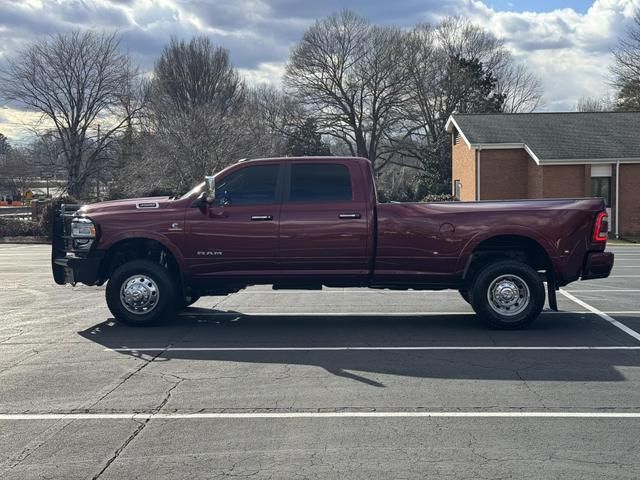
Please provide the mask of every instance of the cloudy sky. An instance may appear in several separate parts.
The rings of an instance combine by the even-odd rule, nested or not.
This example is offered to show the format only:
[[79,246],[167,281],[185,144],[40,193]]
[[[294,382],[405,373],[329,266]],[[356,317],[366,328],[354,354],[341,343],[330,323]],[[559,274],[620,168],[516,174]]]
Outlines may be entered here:
[[[545,110],[555,111],[572,110],[581,96],[600,97],[608,93],[608,67],[611,61],[610,51],[629,24],[635,8],[640,7],[640,0],[0,0],[0,69],[3,58],[13,54],[31,40],[54,32],[77,28],[117,30],[123,36],[123,44],[144,69],[151,69],[155,60],[170,37],[188,38],[196,34],[205,34],[215,42],[229,49],[233,62],[250,82],[279,82],[290,49],[300,38],[305,29],[315,20],[343,8],[349,8],[369,18],[373,23],[392,24],[407,27],[419,22],[435,22],[448,15],[465,16],[502,38],[515,57],[543,80],[545,91]],[[19,138],[25,129],[19,124],[33,120],[23,113],[0,107],[0,131],[12,138]]]

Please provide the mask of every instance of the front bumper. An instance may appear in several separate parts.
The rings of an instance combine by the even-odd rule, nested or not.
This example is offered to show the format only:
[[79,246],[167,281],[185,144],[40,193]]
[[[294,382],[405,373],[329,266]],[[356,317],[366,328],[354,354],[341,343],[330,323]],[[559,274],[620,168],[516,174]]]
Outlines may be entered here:
[[592,279],[605,278],[609,276],[614,264],[614,254],[610,252],[589,252],[586,257],[582,273],[581,280],[587,280]]
[[74,284],[79,282],[88,285],[96,285],[102,283],[100,272],[101,268],[101,263],[104,257],[104,251],[94,251],[89,253],[87,257],[66,256],[52,259],[52,268],[54,279],[57,284],[65,284],[69,283]]
[[79,282],[89,285],[95,285],[103,283],[101,272],[101,263],[105,255],[105,251],[95,250],[79,251],[74,249],[74,242],[70,234],[70,224],[74,214],[78,209],[80,205],[62,205],[60,210],[56,212],[53,220],[51,265],[54,281],[61,285],[69,283],[74,284]]

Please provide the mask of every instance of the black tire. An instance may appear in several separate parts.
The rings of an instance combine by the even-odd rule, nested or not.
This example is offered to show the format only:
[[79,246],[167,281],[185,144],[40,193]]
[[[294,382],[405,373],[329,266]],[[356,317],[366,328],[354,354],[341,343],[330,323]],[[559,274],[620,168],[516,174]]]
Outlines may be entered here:
[[200,296],[196,295],[189,295],[191,296],[184,297],[180,300],[179,301],[178,306],[179,304],[180,309],[184,309],[188,307],[196,302],[200,299]]
[[[106,299],[108,307],[116,320],[131,326],[149,326],[158,324],[164,321],[175,311],[176,303],[176,288],[167,270],[160,265],[150,260],[134,260],[121,265],[113,272],[106,288]],[[143,306],[137,314],[127,308],[124,296],[121,297],[121,291],[125,283],[131,285],[141,291],[142,304],[145,298],[149,298],[146,312]],[[130,309],[136,309],[136,304],[129,304]]]
[[536,270],[524,263],[513,260],[498,260],[484,266],[476,276],[471,291],[471,304],[476,313],[485,323],[494,328],[503,329],[519,329],[527,327],[538,317],[544,305],[545,299],[545,294],[543,282]]
[[470,304],[471,303],[470,299],[470,295],[468,290],[464,289],[460,289],[459,292],[461,296],[466,302]]

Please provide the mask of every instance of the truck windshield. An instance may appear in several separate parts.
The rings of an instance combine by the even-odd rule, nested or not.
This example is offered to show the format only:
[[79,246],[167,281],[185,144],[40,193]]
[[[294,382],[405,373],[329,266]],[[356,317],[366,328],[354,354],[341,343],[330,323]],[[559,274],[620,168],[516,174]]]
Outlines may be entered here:
[[199,194],[203,189],[205,185],[205,182],[201,182],[201,183],[197,185],[189,191],[183,195],[179,197],[179,200],[185,199],[195,194]]

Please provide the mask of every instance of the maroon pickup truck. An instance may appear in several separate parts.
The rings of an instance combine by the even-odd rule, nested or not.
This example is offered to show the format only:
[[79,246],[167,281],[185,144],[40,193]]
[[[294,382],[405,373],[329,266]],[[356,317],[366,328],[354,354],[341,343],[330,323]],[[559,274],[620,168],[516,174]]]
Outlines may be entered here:
[[277,158],[241,161],[218,173],[179,198],[157,197],[104,202],[76,208],[63,207],[54,223],[52,265],[55,283],[98,285],[107,282],[106,301],[115,319],[133,325],[155,324],[203,296],[230,294],[251,285],[270,284],[275,289],[320,289],[324,286],[412,290],[457,289],[482,320],[497,328],[523,328],[537,317],[545,304],[545,280],[550,308],[556,309],[556,289],[573,281],[608,277],[613,265],[613,255],[605,250],[608,227],[606,209],[602,198],[428,203],[378,203],[370,162],[361,158],[313,157],[305,158]]

